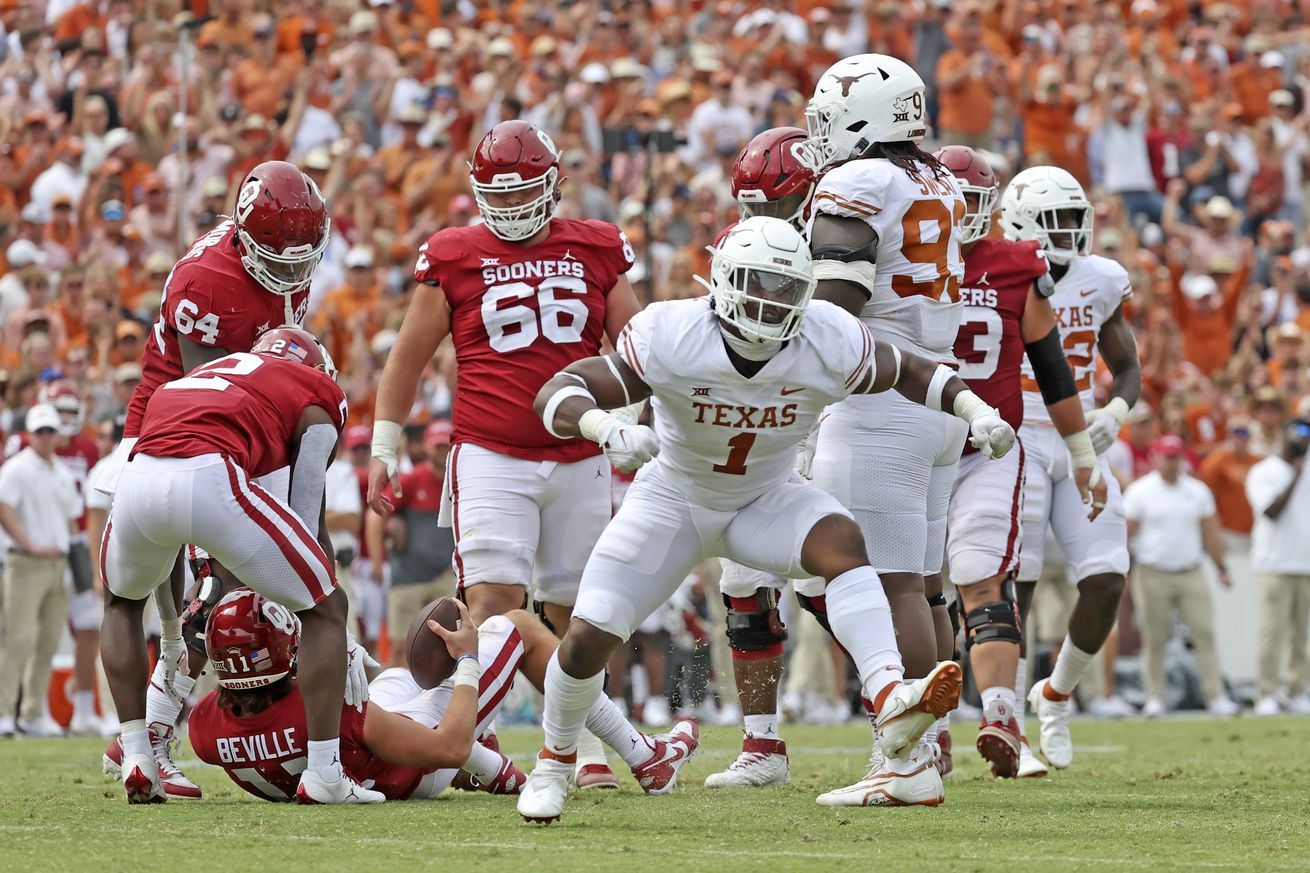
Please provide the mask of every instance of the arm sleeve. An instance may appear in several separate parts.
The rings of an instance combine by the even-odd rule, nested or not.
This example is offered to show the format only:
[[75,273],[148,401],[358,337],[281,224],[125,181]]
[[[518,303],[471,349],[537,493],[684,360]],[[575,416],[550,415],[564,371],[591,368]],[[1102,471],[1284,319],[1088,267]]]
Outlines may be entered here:
[[621,331],[615,343],[616,350],[622,359],[643,381],[647,381],[647,374],[651,360],[651,346],[655,319],[651,316],[652,310],[656,309],[659,303],[637,313]]

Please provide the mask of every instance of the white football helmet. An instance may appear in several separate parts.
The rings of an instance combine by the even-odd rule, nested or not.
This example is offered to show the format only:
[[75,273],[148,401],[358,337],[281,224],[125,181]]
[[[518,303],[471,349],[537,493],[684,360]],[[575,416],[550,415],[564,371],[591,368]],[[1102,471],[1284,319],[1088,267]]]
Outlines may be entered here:
[[849,57],[835,63],[821,76],[805,111],[809,140],[799,151],[800,159],[818,174],[835,163],[859,157],[873,144],[881,142],[920,142],[926,134],[924,83],[920,76],[906,63],[896,58],[880,54],[863,54]]
[[1028,168],[1015,175],[1006,188],[1001,199],[1000,221],[1006,240],[1036,240],[1052,263],[1067,265],[1074,257],[1089,255],[1091,250],[1094,210],[1079,182],[1066,170],[1052,166],[1038,166]]
[[775,217],[753,216],[734,225],[711,252],[710,281],[695,277],[709,289],[715,313],[723,323],[734,326],[744,339],[754,342],[778,342],[790,339],[799,333],[805,311],[815,291],[811,254],[805,238],[791,223]]

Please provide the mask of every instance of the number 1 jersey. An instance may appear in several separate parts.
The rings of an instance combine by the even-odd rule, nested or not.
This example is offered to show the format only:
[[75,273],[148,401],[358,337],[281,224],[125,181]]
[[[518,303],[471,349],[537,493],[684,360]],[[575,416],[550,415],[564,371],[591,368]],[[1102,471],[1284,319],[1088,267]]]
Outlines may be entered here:
[[534,398],[544,383],[571,363],[598,354],[604,334],[608,293],[636,260],[624,233],[610,223],[554,218],[547,238],[532,247],[499,239],[484,224],[439,230],[421,248],[414,275],[419,282],[440,286],[448,302],[458,370],[453,416],[455,442],[469,442],[500,453],[530,460],[573,462],[600,453],[597,444],[583,439],[560,440],[549,434],[533,409]]

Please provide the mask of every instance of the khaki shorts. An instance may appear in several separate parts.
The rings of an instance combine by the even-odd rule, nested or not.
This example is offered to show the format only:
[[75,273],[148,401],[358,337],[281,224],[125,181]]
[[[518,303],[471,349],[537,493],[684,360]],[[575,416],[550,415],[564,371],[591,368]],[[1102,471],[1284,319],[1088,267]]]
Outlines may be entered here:
[[455,582],[453,573],[447,572],[436,579],[421,583],[401,585],[393,585],[389,592],[388,615],[388,634],[393,642],[393,646],[403,646],[410,625],[415,615],[427,604],[443,596],[455,596]]

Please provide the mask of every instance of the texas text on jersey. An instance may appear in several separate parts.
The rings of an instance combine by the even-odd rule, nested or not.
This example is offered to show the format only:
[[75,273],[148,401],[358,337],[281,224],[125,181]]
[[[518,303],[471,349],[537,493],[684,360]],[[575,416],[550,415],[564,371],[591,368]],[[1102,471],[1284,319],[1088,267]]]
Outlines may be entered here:
[[[234,351],[250,349],[261,334],[286,322],[284,298],[267,290],[246,271],[236,244],[236,227],[230,219],[199,238],[174,267],[165,282],[159,318],[147,341],[142,364],[142,379],[129,401],[124,433],[128,439],[139,435],[148,401],[159,386],[184,375],[178,337],[183,336],[200,345]],[[291,296],[291,304],[296,324],[303,323],[309,300],[308,285]]]
[[[960,296],[965,308],[954,350],[960,365],[959,374],[976,393],[1000,412],[1003,419],[1017,430],[1023,421],[1024,409],[1020,373],[1024,360],[1025,348],[1022,332],[1022,320],[1029,292],[1035,281],[1048,274],[1048,264],[1038,244],[1032,241],[1018,242],[995,239],[983,239],[976,242],[965,258],[965,276]],[[965,452],[977,451],[970,445],[966,445]]]
[[469,442],[500,453],[531,460],[574,461],[599,454],[595,443],[582,439],[560,440],[548,433],[531,407],[537,392],[550,377],[570,363],[598,353],[605,328],[606,297],[621,275],[633,266],[636,257],[626,237],[614,224],[553,218],[545,241],[529,247],[500,239],[483,225],[442,229],[422,245],[415,269],[416,280],[441,287],[451,309],[451,330],[457,357],[459,386],[453,411],[454,443]]
[[327,374],[292,360],[241,352],[196,368],[187,377],[167,383],[149,399],[141,436],[132,453],[157,457],[188,458],[216,452],[228,457],[251,477],[263,476],[289,464],[288,449],[304,409],[317,405],[329,413],[338,431],[343,427],[347,412],[345,394]]

